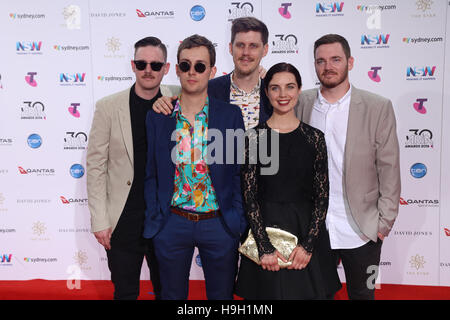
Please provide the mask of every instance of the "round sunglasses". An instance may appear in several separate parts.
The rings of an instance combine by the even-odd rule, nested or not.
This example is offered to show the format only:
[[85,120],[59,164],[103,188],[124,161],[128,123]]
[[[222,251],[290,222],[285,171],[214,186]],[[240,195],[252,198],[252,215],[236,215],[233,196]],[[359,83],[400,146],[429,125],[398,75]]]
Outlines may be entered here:
[[147,62],[143,60],[134,60],[134,63],[136,67],[139,71],[142,71],[146,69],[147,64],[150,64],[150,66],[152,70],[157,72],[160,71],[165,63],[161,62]]
[[[180,63],[179,63],[178,67],[183,73],[188,72],[191,68],[191,64],[188,62],[184,61]],[[206,69],[206,65],[203,63],[199,62],[194,65],[194,70],[199,73],[203,73]]]

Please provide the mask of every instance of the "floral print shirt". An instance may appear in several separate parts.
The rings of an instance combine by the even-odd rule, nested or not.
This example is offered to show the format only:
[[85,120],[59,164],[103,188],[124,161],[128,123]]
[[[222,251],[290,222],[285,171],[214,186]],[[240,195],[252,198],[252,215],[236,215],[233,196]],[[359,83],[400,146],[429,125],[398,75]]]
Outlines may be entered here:
[[206,213],[220,209],[219,208],[214,189],[206,162],[207,156],[207,143],[208,121],[209,98],[207,98],[205,105],[199,113],[195,115],[195,122],[193,127],[182,113],[181,106],[178,99],[174,109],[173,116],[177,118],[176,125],[176,164],[174,186],[174,190],[171,205],[190,211],[194,211],[200,213]]

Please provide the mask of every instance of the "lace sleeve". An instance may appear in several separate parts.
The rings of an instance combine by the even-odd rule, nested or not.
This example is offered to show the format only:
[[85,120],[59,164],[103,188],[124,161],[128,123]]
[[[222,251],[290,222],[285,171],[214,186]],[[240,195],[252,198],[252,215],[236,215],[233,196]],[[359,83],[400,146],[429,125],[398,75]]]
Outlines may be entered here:
[[245,162],[242,168],[242,185],[244,204],[245,209],[248,221],[256,242],[260,258],[264,255],[273,253],[275,250],[268,237],[260,212],[258,200],[257,171],[257,136],[258,134],[256,130],[251,130],[246,138],[245,151]]
[[324,135],[318,130],[310,130],[306,133],[308,141],[312,143],[316,150],[316,156],[314,164],[313,181],[313,208],[311,221],[308,236],[301,242],[301,246],[309,253],[313,253],[314,243],[318,236],[320,227],[325,220],[328,207],[329,197],[329,185],[327,151]]

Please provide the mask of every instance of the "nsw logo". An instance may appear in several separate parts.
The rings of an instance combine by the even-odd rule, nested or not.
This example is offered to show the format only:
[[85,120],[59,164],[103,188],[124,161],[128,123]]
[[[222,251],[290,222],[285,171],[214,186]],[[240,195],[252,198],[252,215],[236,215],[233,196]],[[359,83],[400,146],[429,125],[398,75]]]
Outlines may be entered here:
[[341,16],[345,15],[341,12],[343,12],[344,2],[329,2],[327,3],[316,3],[316,7],[315,12],[316,10],[316,16]]
[[42,54],[41,49],[42,45],[42,41],[19,41],[17,42],[16,43],[16,53],[20,55],[29,54]]
[[415,178],[419,179],[424,177],[427,173],[427,168],[424,164],[420,163],[416,163],[411,166],[410,171],[411,175]]
[[74,86],[72,85],[80,86],[84,86],[86,85],[85,81],[86,77],[86,73],[60,73],[59,78],[59,82],[61,86]]
[[436,70],[436,66],[429,66],[419,67],[413,66],[415,67],[407,67],[406,72],[406,80],[416,80],[414,81],[421,80],[436,80],[435,76]]

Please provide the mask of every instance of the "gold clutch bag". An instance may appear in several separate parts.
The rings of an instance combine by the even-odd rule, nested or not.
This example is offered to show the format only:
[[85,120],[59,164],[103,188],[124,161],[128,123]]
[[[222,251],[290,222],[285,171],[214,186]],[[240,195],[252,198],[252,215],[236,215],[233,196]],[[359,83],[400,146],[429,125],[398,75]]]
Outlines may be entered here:
[[[287,260],[293,250],[297,245],[298,240],[296,236],[286,231],[276,228],[270,227],[266,227],[266,231],[268,235],[269,239],[272,244]],[[260,263],[258,251],[257,247],[256,242],[250,229],[247,239],[244,242],[239,248],[238,251],[245,256],[259,265]],[[289,261],[287,263],[283,262],[279,257],[278,259],[278,264],[282,267],[287,267],[293,263]]]

